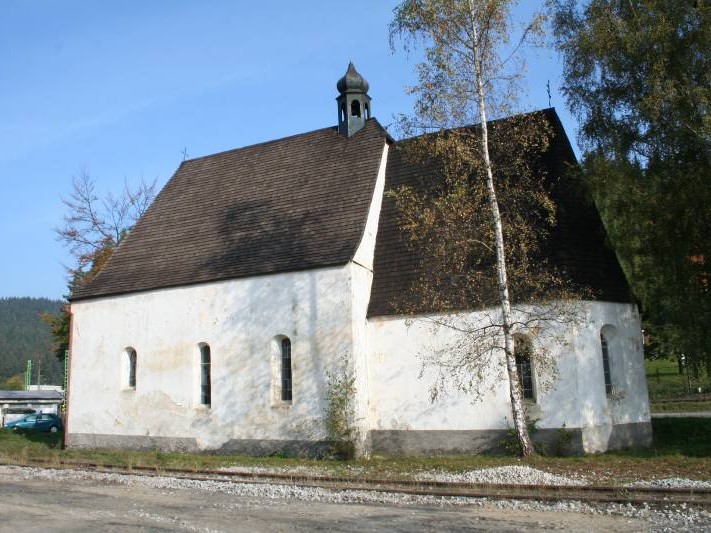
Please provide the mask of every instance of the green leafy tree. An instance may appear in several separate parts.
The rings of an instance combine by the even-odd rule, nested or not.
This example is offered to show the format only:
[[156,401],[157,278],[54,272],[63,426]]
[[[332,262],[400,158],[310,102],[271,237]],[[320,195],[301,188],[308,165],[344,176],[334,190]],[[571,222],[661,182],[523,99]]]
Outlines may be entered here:
[[19,373],[12,376],[7,379],[0,385],[0,389],[9,391],[24,390],[25,382],[25,377],[23,373]]
[[[436,396],[447,382],[453,382],[460,390],[480,396],[493,368],[498,370],[496,378],[508,380],[513,422],[523,456],[535,453],[527,426],[514,349],[515,334],[543,335],[547,325],[574,319],[576,314],[566,298],[571,294],[565,281],[546,262],[541,247],[555,222],[556,210],[546,182],[532,165],[547,147],[549,130],[539,113],[488,123],[489,118],[511,114],[524,65],[517,53],[523,45],[541,37],[543,18],[540,14],[518,30],[512,23],[511,8],[518,2],[498,0],[406,0],[396,7],[391,25],[391,42],[402,37],[405,47],[422,46],[425,59],[417,68],[419,81],[411,90],[416,97],[414,116],[401,119],[404,135],[423,134],[406,143],[406,156],[420,163],[434,179],[421,191],[404,187],[392,192],[400,214],[400,223],[412,248],[427,259],[427,272],[416,280],[411,295],[397,304],[404,313],[416,313],[422,301],[442,310],[481,309],[476,322],[468,322],[469,313],[449,313],[436,319],[435,324],[457,331],[461,341],[423,357],[425,365],[439,370],[432,392]],[[555,364],[545,353],[535,354],[541,375],[554,376]],[[476,122],[477,127],[461,127]]]
[[584,151],[584,169],[609,233],[635,293],[641,302],[653,350],[664,355],[685,355],[696,365],[711,365],[711,307],[708,276],[711,257],[711,33],[711,8],[705,0],[558,0],[554,2],[554,29],[557,48],[562,52],[565,66],[563,89],[571,109],[581,122],[580,141]]
[[[72,192],[68,198],[62,199],[67,211],[63,218],[65,224],[55,230],[59,240],[68,247],[76,261],[75,266],[69,269],[68,299],[76,288],[91,281],[100,271],[109,260],[113,251],[120,243],[152,202],[155,196],[156,182],[147,183],[142,180],[135,188],[125,184],[122,192],[119,196],[109,193],[103,199],[98,196],[94,181],[85,171],[72,181]],[[65,303],[58,314],[46,314],[42,317],[50,326],[55,346],[55,353],[59,359],[63,359],[68,348],[71,316],[69,304]]]

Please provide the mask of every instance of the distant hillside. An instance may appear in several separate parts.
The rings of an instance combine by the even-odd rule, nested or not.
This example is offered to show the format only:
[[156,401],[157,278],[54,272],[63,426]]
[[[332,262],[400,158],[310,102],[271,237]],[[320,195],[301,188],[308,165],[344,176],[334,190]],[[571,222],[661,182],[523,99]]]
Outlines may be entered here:
[[38,370],[41,365],[41,384],[61,384],[62,365],[52,353],[52,341],[49,326],[40,319],[41,313],[57,313],[62,305],[61,301],[42,298],[0,298],[0,383],[16,374],[24,372],[27,360],[31,358],[33,366],[32,382],[37,384]]

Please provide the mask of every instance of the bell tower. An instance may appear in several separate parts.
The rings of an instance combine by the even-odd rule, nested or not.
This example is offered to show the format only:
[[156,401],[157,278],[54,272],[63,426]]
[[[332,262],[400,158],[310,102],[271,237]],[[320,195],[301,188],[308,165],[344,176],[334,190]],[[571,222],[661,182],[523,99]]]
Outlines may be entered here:
[[369,86],[368,82],[357,72],[352,62],[350,62],[346,73],[337,83],[337,88],[340,94],[337,98],[338,108],[338,130],[341,135],[348,138],[364,127],[365,121],[371,117],[371,100],[367,93]]

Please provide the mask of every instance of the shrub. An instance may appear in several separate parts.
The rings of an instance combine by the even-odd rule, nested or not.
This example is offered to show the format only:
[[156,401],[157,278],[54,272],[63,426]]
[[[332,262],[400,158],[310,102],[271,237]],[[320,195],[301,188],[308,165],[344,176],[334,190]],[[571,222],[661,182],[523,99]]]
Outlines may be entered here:
[[327,371],[326,378],[326,412],[325,421],[327,437],[331,445],[331,453],[338,458],[347,459],[353,458],[355,454],[355,412],[353,402],[356,393],[355,378],[349,369],[347,360],[344,354],[341,358],[341,364],[335,375]]

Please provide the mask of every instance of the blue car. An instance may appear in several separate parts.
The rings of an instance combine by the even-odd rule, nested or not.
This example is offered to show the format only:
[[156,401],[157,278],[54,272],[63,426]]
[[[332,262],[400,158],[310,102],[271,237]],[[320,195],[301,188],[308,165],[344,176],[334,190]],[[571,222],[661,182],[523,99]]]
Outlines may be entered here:
[[16,420],[9,422],[5,425],[5,429],[10,429],[14,431],[35,431],[56,433],[62,429],[62,421],[60,417],[54,414],[41,413],[39,414],[31,414]]

